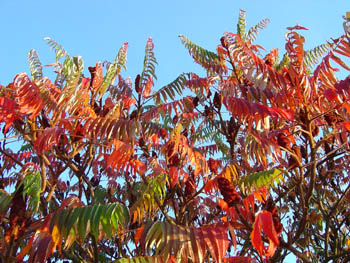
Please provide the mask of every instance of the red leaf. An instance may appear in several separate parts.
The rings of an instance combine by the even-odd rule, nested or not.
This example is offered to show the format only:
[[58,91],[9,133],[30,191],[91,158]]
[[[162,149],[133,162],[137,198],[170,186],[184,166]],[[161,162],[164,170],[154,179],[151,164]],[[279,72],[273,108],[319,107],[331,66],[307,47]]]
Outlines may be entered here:
[[[264,255],[268,257],[272,257],[274,254],[276,249],[279,245],[279,239],[276,231],[274,226],[272,214],[268,211],[263,210],[257,213],[255,219],[253,230],[251,234],[251,240],[252,244],[258,251],[260,255],[260,256]],[[269,241],[269,246],[267,250],[266,249],[262,240],[261,235],[261,230],[263,230]]]
[[170,182],[170,186],[173,188],[176,184],[178,180],[179,171],[178,171],[177,167],[173,166],[171,168],[170,166],[169,172]]
[[264,245],[261,236],[261,225],[259,221],[258,217],[256,217],[256,220],[253,227],[253,231],[251,233],[251,240],[252,244],[257,250],[261,257],[263,255],[264,249]]
[[324,96],[326,97],[329,102],[334,101],[340,102],[339,101],[338,96],[336,92],[332,89],[328,88],[330,89],[326,89],[324,92]]
[[84,205],[77,196],[74,195],[70,195],[70,196],[64,199],[61,203],[60,209],[67,209],[72,208],[79,207]]
[[138,244],[141,238],[142,234],[144,230],[144,226],[140,226],[142,227],[137,228],[135,234],[134,241],[136,246]]
[[31,81],[26,73],[21,73],[15,76],[14,82],[14,86],[17,92],[16,100],[20,108],[21,113],[26,114],[30,114],[29,119],[33,119],[39,114],[43,107],[42,99],[39,88],[34,84]]
[[249,194],[243,201],[243,203],[247,212],[251,211],[250,210],[249,207],[253,208],[252,209],[253,214],[255,211],[255,205],[254,198],[254,194]]
[[253,262],[253,259],[249,257],[240,256],[236,256],[234,257],[224,258],[224,262],[227,263],[249,263]]
[[213,256],[216,260],[216,262],[222,262],[226,253],[229,244],[227,232],[227,227],[226,227],[222,225],[218,225],[214,226],[202,227],[201,228],[197,230],[197,234],[199,241],[200,245],[203,249],[205,251],[205,248],[209,249],[209,250]]
[[18,111],[16,103],[14,100],[4,97],[0,97],[0,122],[5,122],[5,126],[3,131],[5,135],[6,133],[12,124],[14,120],[19,119],[20,119],[20,115],[17,113]]
[[[59,127],[48,127],[50,128],[45,128],[43,132],[37,139],[34,144],[34,147],[39,154],[47,150],[51,149],[51,148],[55,143],[57,147],[59,144],[63,144],[65,143],[60,143],[60,140],[61,136],[64,136],[64,129]],[[66,141],[66,137],[63,137],[64,141]]]
[[340,123],[345,130],[350,131],[350,122],[342,122]]
[[96,65],[94,75],[92,79],[92,86],[94,90],[97,90],[99,88],[103,81],[103,74],[101,62],[97,62]]
[[240,98],[232,97],[224,97],[224,103],[226,107],[230,112],[236,116],[241,119],[245,119],[248,117],[254,117],[255,121],[263,120],[266,116],[270,116],[274,119],[283,118],[290,121],[294,121],[294,113],[290,110],[283,109],[275,107],[269,107],[262,104],[252,103]]
[[143,97],[145,98],[149,96],[151,89],[153,85],[153,80],[151,76],[150,75],[147,81],[143,90]]
[[287,27],[287,29],[292,31],[295,30],[308,30],[308,29],[304,27],[297,24],[298,25],[296,25],[293,27]]
[[331,57],[334,61],[345,69],[348,70],[350,70],[350,67],[343,61],[333,53],[331,53]]
[[204,189],[207,194],[212,192],[212,191],[217,189],[217,180],[215,177],[214,179],[210,180],[205,184]]

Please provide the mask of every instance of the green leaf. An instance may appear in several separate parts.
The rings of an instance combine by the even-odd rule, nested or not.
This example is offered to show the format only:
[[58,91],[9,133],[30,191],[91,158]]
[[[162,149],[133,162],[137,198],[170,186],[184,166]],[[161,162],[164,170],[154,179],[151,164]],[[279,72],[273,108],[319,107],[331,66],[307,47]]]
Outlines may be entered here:
[[[182,96],[184,88],[186,87],[186,83],[189,78],[189,74],[182,73],[182,74],[178,76],[175,80],[168,84],[169,85],[164,86],[156,92],[152,94],[153,99],[156,105],[157,104],[161,104],[162,101],[168,102],[168,98],[169,98],[174,101],[176,93],[180,96]],[[163,100],[161,97],[162,94]]]
[[241,9],[240,9],[238,21],[237,26],[237,34],[242,38],[244,38],[245,34],[246,26],[246,11]]
[[17,189],[18,189],[21,184],[23,183],[24,188],[23,189],[23,195],[27,195],[31,198],[28,205],[28,209],[33,213],[37,212],[39,206],[41,190],[41,183],[42,185],[40,171],[35,168],[31,166],[27,168],[24,170],[25,176],[23,180],[19,185]]
[[267,18],[266,18],[262,20],[257,24],[249,29],[245,37],[251,41],[255,41],[259,32],[259,30],[266,28],[268,24],[271,21]]
[[162,263],[167,262],[167,257],[166,257],[163,255],[156,255],[152,256],[143,256],[128,258],[122,258],[115,261],[112,262],[114,263]]
[[[71,241],[74,240],[78,237],[83,239],[90,233],[96,238],[98,238],[100,234],[100,226],[102,226],[103,232],[108,238],[112,238],[112,231],[118,232],[120,227],[121,226],[125,227],[125,222],[129,221],[129,215],[127,207],[118,203],[111,204],[99,204],[59,210],[51,215],[50,229],[52,230],[55,224],[58,228],[62,239],[67,239],[69,236]],[[74,237],[69,235],[74,234]]]
[[104,210],[104,206],[102,205],[97,205],[99,206],[95,207],[94,211],[91,216],[92,220],[90,220],[90,226],[92,234],[97,238],[99,233],[99,227],[100,219],[102,215]]
[[329,52],[332,47],[333,46],[329,43],[325,43],[327,44],[322,44],[315,47],[309,50],[306,50],[304,54],[304,62],[310,71],[312,68],[312,67],[318,64],[321,57],[322,57]]
[[61,45],[54,40],[49,37],[45,37],[44,40],[48,41],[48,45],[52,48],[50,49],[54,49],[56,54],[56,61],[58,61],[63,57],[66,55],[68,56],[67,52],[64,49]]
[[83,207],[82,212],[79,217],[78,228],[78,232],[80,237],[85,238],[87,233],[86,234],[87,230],[88,222],[92,213],[91,214],[92,207],[90,206],[86,206],[88,207]]
[[[69,233],[71,229],[76,222],[80,215],[83,209],[83,207],[80,207],[72,209],[72,212],[69,217],[67,221],[67,232]],[[59,213],[64,213],[61,211],[57,212]],[[61,214],[62,216],[63,218],[63,215]]]
[[181,40],[181,41],[189,51],[190,55],[194,58],[195,61],[207,70],[209,74],[216,73],[220,74],[226,71],[226,69],[224,66],[224,61],[220,61],[220,60],[219,56],[215,53],[205,49],[201,47],[194,43],[185,36],[181,35],[178,36]]
[[37,54],[36,50],[33,49],[29,51],[28,56],[28,60],[31,74],[33,79],[39,79],[43,77],[42,69],[42,65],[40,61],[38,53]]
[[121,72],[122,68],[126,69],[126,57],[128,45],[128,43],[124,43],[120,49],[115,59],[112,63],[109,64],[107,71],[105,75],[102,83],[98,90],[100,94],[99,100],[101,98],[106,91],[109,86],[113,84],[115,77]]
[[0,189],[0,213],[5,215],[10,205],[12,198],[12,196],[5,191],[6,190]]
[[264,186],[268,188],[269,188],[276,183],[281,183],[283,180],[283,175],[284,171],[280,169],[275,168],[270,170],[253,173],[250,174],[241,178],[238,184],[239,184],[241,188],[246,189],[250,192],[254,189],[251,188],[253,187],[256,189],[258,189]]

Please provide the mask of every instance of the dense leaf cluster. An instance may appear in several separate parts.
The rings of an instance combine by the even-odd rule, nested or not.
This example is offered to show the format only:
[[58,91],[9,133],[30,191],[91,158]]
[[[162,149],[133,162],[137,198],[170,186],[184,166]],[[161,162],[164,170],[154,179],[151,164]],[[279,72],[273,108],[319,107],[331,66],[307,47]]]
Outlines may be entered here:
[[99,62],[88,68],[90,76],[86,77],[84,62],[81,57],[70,56],[54,39],[45,39],[56,54],[56,60],[52,65],[57,76],[54,82],[45,77],[37,51],[31,50],[28,55],[30,74],[20,72],[9,85],[0,87],[0,122],[2,126],[0,180],[0,262],[51,262],[61,260],[76,262],[191,262],[283,262],[290,253],[300,262],[348,262],[350,241],[350,183],[349,179],[350,77],[340,80],[337,76],[338,67],[349,72],[350,42],[350,13],[345,18],[343,35],[311,50],[304,50],[304,38],[301,33],[305,28],[299,25],[288,29],[284,54],[280,58],[277,48],[268,52],[254,43],[260,30],[267,26],[268,18],[246,31],[245,11],[241,10],[236,33],[225,32],[215,51],[209,51],[180,34],[180,39],[195,61],[208,73],[201,78],[194,73],[183,73],[171,83],[160,88],[154,86],[157,62],[152,39],[147,39],[143,69],[134,81],[121,75],[125,67],[128,44],[124,42],[113,62]]

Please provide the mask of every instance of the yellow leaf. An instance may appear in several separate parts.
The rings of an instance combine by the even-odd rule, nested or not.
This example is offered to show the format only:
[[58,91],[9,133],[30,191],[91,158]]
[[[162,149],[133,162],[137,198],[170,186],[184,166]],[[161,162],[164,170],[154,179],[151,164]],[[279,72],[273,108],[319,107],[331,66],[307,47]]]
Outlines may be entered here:
[[76,236],[74,228],[73,227],[70,231],[69,235],[68,236],[66,240],[65,238],[65,244],[64,248],[65,250],[69,249],[76,239]]
[[61,254],[61,236],[58,228],[55,224],[52,230],[52,239],[53,243],[52,252],[52,254],[57,246],[58,246],[59,251]]

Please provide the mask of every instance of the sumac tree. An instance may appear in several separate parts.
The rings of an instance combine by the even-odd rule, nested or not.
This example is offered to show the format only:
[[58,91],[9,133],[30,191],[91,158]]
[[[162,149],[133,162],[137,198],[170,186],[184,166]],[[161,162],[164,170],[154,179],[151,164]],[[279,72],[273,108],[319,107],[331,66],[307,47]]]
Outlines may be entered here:
[[303,26],[287,28],[285,52],[281,58],[277,49],[267,52],[255,42],[258,32],[268,24],[267,18],[246,31],[245,12],[241,10],[236,33],[224,33],[215,52],[204,49],[181,34],[180,39],[193,58],[207,73],[201,77],[194,73],[184,73],[169,84],[160,88],[154,87],[157,63],[153,50],[153,40],[149,38],[146,44],[143,70],[133,79],[121,77],[125,67],[128,44],[123,44],[113,62],[98,62],[86,71],[81,57],[70,56],[54,39],[46,39],[56,54],[56,61],[50,65],[56,74],[55,81],[44,77],[40,60],[35,50],[29,52],[30,75],[19,73],[9,85],[0,87],[0,119],[2,126],[0,196],[0,262],[50,262],[64,260],[81,262],[283,262],[290,253],[300,262],[349,262],[350,192],[349,170],[350,78],[340,79],[336,75],[339,68],[349,72],[350,42],[350,15],[344,18],[345,34],[311,50],[304,50]]

